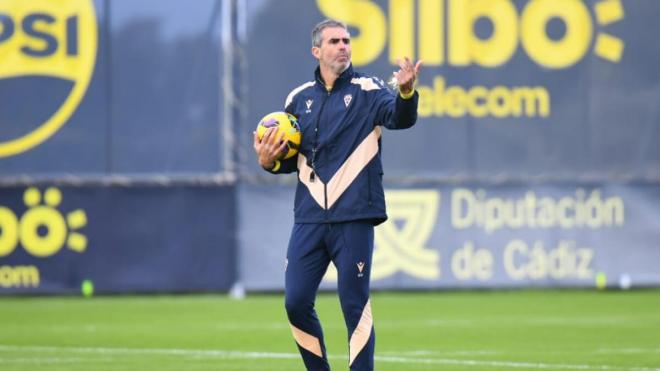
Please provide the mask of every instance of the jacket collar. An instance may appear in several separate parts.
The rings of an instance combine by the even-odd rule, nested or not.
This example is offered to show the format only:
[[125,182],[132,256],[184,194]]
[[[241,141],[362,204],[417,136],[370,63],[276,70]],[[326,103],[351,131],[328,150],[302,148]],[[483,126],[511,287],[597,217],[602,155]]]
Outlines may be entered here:
[[[351,63],[347,69],[341,73],[339,77],[335,80],[335,84],[333,85],[333,89],[339,87],[345,83],[350,80],[354,73],[352,63]],[[320,67],[317,66],[315,73],[315,79],[320,83],[320,87],[325,91],[325,83],[320,73]]]

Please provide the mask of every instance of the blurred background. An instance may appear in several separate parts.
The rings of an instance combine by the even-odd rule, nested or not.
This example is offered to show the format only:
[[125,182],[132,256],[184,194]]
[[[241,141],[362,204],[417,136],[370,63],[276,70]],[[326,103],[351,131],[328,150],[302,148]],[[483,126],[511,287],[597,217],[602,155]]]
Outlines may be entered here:
[[[75,294],[83,288],[98,293],[153,293],[282,291],[284,259],[293,217],[294,175],[273,176],[259,169],[252,150],[252,131],[262,116],[281,109],[290,90],[313,78],[310,31],[324,17],[346,21],[353,37],[354,68],[388,81],[402,56],[425,60],[417,87],[420,94],[418,123],[411,130],[383,133],[383,156],[389,220],[377,228],[372,287],[379,289],[576,287],[647,287],[660,285],[660,112],[660,49],[657,44],[659,4],[656,0],[488,0],[315,0],[139,0],[0,0],[0,294]],[[322,287],[333,288],[335,277],[330,268]]]

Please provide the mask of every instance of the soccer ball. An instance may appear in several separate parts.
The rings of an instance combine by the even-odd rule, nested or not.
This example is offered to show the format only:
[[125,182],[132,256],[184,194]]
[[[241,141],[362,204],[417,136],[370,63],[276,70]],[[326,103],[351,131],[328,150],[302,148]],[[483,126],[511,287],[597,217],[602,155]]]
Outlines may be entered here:
[[263,117],[260,121],[257,127],[257,134],[259,139],[261,140],[268,129],[272,127],[277,127],[278,129],[276,135],[280,136],[282,131],[285,133],[284,138],[287,142],[288,149],[286,153],[284,153],[280,159],[287,159],[293,157],[298,151],[301,141],[301,133],[299,124],[296,118],[291,114],[284,112],[272,112]]

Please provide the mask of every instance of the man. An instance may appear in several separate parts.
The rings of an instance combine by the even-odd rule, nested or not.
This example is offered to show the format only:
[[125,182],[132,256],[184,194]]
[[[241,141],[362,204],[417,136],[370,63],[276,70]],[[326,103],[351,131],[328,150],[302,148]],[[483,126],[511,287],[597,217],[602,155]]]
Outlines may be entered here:
[[372,322],[369,286],[373,248],[374,226],[386,220],[380,145],[381,128],[404,129],[413,126],[416,120],[418,95],[413,86],[422,62],[415,65],[407,58],[399,62],[400,70],[394,73],[399,91],[395,96],[380,80],[352,71],[350,35],[345,24],[330,19],[317,24],[312,33],[312,55],[319,61],[314,80],[303,84],[292,91],[286,99],[285,110],[298,118],[302,132],[302,141],[298,155],[286,160],[279,160],[287,145],[274,128],[269,129],[260,141],[255,132],[254,147],[260,166],[272,173],[299,172],[294,206],[295,222],[288,247],[285,280],[285,305],[291,328],[307,370],[329,370],[321,326],[314,308],[316,292],[331,260],[338,270],[338,290],[349,338],[349,365],[351,370],[373,370],[375,335]]

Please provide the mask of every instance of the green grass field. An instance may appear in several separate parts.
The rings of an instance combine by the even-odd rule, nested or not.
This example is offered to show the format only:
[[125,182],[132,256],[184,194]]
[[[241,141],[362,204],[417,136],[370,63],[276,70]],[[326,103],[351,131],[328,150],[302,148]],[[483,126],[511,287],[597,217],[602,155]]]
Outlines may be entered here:
[[[391,293],[373,293],[372,303],[377,334],[376,369],[384,370],[660,370],[660,290],[624,291],[530,291]],[[233,300],[221,295],[189,295],[185,296],[125,296],[84,298],[70,297],[0,297],[0,370],[304,370],[290,333],[283,308],[282,295],[253,295],[244,300]],[[323,323],[330,360],[334,370],[347,370],[347,336],[336,297],[332,294],[321,294],[316,305]]]

